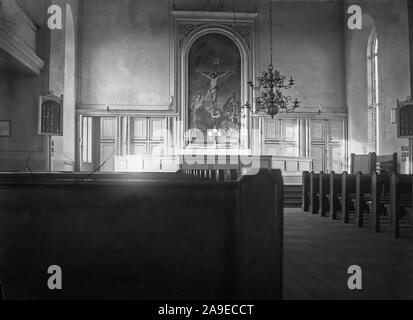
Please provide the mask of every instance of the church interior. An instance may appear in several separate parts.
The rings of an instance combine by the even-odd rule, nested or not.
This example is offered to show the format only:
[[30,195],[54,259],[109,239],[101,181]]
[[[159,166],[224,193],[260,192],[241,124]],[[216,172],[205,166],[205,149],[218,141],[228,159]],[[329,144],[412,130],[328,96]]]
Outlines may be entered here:
[[209,300],[234,299],[273,300],[364,299],[413,299],[413,5],[407,0],[57,0],[0,0],[0,300],[74,299]]

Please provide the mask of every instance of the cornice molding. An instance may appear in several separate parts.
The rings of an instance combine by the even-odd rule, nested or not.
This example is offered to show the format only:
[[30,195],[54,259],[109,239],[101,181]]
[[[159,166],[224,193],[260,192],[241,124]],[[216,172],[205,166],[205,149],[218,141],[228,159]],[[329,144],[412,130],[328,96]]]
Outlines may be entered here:
[[15,0],[2,0],[0,3],[0,49],[2,49],[22,64],[32,72],[39,75],[45,64],[44,61],[35,53],[37,27],[32,20],[22,8],[18,4]]

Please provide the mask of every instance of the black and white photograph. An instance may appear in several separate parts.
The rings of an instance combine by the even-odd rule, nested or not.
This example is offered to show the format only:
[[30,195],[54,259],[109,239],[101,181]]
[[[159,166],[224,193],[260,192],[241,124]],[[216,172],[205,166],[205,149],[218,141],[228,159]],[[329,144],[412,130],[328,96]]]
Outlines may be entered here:
[[336,300],[413,300],[413,0],[0,0],[0,301],[116,301],[153,302],[146,319],[214,317],[246,318],[260,315],[260,302]]

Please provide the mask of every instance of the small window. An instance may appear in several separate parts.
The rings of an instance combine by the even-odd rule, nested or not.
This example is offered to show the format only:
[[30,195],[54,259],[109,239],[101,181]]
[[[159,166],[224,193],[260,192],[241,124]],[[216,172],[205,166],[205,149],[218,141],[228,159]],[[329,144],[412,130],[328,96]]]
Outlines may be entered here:
[[370,40],[368,55],[368,77],[369,83],[368,87],[369,93],[369,100],[368,104],[369,108],[368,122],[369,132],[369,141],[371,148],[371,152],[378,152],[379,130],[379,106],[380,102],[379,87],[379,69],[378,64],[379,58],[378,54],[379,44],[377,34],[375,30],[373,30]]

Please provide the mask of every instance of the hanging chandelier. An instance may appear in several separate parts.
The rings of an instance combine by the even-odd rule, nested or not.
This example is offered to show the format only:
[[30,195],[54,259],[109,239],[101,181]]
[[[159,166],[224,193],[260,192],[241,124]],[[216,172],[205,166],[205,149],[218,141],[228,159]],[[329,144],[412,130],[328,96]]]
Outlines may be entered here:
[[254,103],[247,102],[246,107],[248,109],[253,109],[254,113],[260,113],[264,112],[271,116],[272,118],[281,112],[292,112],[300,106],[300,103],[296,98],[293,102],[291,97],[283,94],[283,91],[291,89],[295,83],[292,77],[288,81],[286,76],[281,75],[279,71],[274,68],[273,61],[273,33],[272,10],[272,0],[270,0],[270,63],[267,71],[263,71],[261,75],[256,78],[256,83],[254,84],[252,80],[248,81],[248,86],[257,93],[255,96],[253,92],[251,96]]

